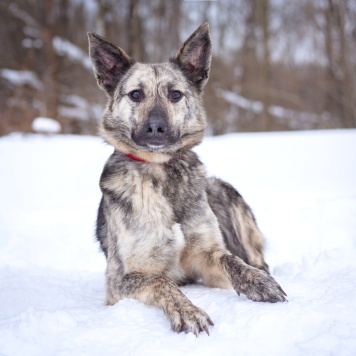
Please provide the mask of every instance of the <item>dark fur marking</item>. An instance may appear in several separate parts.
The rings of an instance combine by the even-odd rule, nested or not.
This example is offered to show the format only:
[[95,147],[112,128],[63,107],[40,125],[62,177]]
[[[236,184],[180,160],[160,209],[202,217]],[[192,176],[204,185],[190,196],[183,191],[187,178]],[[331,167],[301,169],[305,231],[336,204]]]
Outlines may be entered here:
[[241,233],[240,229],[236,231],[233,225],[233,218],[231,210],[225,208],[232,205],[240,195],[234,190],[230,189],[230,186],[221,181],[216,179],[212,185],[210,179],[207,185],[207,195],[209,204],[218,219],[221,231],[223,235],[225,244],[230,251],[241,258],[248,264],[248,257],[241,240]]
[[99,206],[97,215],[96,232],[96,237],[97,239],[100,243],[102,249],[107,259],[108,255],[108,247],[106,242],[107,230],[107,224],[103,208],[103,198],[102,198]]
[[[192,152],[188,155],[184,156],[184,160],[180,162],[179,158],[173,159],[169,162],[164,164],[167,176],[167,181],[170,184],[164,184],[163,189],[163,193],[169,201],[173,209],[177,222],[180,223],[188,211],[191,211],[193,207],[199,205],[200,198],[205,179],[203,175],[197,175],[197,170],[196,168],[202,165],[195,153]],[[200,187],[200,189],[193,191],[189,188],[193,186]],[[188,167],[185,166],[188,162]]]
[[133,211],[131,198],[123,197],[123,192],[120,196],[120,194],[111,193],[113,194],[108,194],[108,196],[113,204],[118,206],[123,213],[124,215],[124,222],[127,227],[130,227],[132,219],[132,213]]

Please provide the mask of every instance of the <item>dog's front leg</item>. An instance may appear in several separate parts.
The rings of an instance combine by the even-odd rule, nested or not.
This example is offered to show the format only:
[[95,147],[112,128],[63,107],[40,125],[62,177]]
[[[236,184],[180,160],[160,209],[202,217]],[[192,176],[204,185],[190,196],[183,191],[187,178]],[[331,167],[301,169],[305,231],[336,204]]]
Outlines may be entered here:
[[186,332],[192,332],[197,336],[200,332],[204,330],[209,334],[208,329],[208,325],[214,325],[207,313],[193,304],[180,290],[178,286],[170,279],[164,276],[154,275],[148,275],[141,273],[127,273],[118,281],[116,278],[116,287],[113,286],[113,281],[108,281],[111,286],[111,292],[116,294],[120,297],[117,299],[128,298],[134,298],[146,304],[155,306],[161,308],[170,320],[172,329],[178,333],[183,331]]
[[212,287],[217,287],[226,286],[227,279],[238,294],[243,293],[250,299],[254,301],[268,302],[273,303],[286,301],[286,294],[272,276],[266,272],[246,264],[242,259],[227,252],[219,249],[212,248],[212,250],[201,252],[201,256],[197,259],[202,262],[201,269],[201,275],[204,283]]
[[273,303],[286,301],[286,294],[272,276],[266,272],[246,264],[239,257],[224,253],[220,256],[217,263],[220,264],[225,273],[230,280],[233,287],[238,294],[243,293],[250,299],[254,301],[260,301]]

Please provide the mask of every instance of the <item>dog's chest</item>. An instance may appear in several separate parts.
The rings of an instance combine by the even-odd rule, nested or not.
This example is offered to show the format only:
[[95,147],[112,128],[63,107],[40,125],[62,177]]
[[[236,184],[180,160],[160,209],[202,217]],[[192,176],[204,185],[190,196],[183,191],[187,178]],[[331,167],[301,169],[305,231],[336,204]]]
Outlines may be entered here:
[[119,242],[121,252],[125,257],[125,264],[127,270],[141,271],[146,273],[161,274],[168,274],[171,278],[179,280],[182,273],[179,267],[179,263],[181,252],[185,245],[185,240],[179,224],[176,220],[174,205],[166,194],[167,175],[162,167],[149,167],[141,167],[139,172],[131,172],[129,179],[132,185],[132,225],[128,226],[130,233],[126,241],[123,240]]
[[154,226],[158,227],[162,225],[171,226],[176,223],[181,224],[185,217],[205,192],[205,170],[195,153],[190,151],[164,164],[145,163],[134,161],[121,160],[119,156],[113,155],[108,162],[101,177],[101,187],[103,191],[112,197],[112,201],[118,203],[122,208],[126,207],[125,216],[135,221],[137,225]]
[[117,244],[126,271],[141,271],[147,273],[156,273],[165,274],[177,281],[184,279],[184,274],[179,265],[180,256],[186,242],[180,225],[184,222],[184,216],[189,213],[189,208],[197,197],[197,192],[202,189],[201,182],[201,174],[200,169],[196,172],[193,166],[184,161],[179,161],[172,164],[155,165],[151,164],[131,162],[123,169],[118,169],[116,173],[102,180],[101,184],[104,192],[111,196],[108,200],[118,204],[118,208],[113,210],[121,217],[117,235]]

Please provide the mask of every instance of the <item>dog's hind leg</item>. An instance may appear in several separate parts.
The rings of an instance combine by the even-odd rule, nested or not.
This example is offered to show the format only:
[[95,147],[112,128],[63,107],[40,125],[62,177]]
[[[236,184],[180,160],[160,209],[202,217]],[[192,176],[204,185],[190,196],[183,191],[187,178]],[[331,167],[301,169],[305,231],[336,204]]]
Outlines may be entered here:
[[245,262],[250,265],[263,270],[269,273],[268,266],[264,260],[263,254],[264,240],[262,235],[257,226],[255,219],[251,210],[242,197],[231,185],[216,178],[208,178],[206,188],[209,204],[218,220],[220,229],[222,233],[226,247],[230,252],[239,257]]
[[263,270],[257,268],[246,263],[239,257],[226,250],[216,217],[203,197],[198,204],[194,206],[191,214],[186,216],[182,224],[182,230],[186,238],[187,243],[181,257],[181,264],[187,275],[194,275],[202,278],[204,284],[211,287],[224,288],[229,288],[232,286],[238,294],[243,293],[251,300],[269,302],[273,303],[278,301],[282,302],[286,300],[286,295],[274,278]]
[[170,279],[164,276],[132,272],[119,277],[117,273],[107,273],[107,301],[112,304],[125,297],[136,299],[146,304],[155,306],[161,308],[170,320],[172,329],[178,333],[183,331],[186,332],[193,332],[197,337],[200,331],[204,331],[209,334],[208,325],[214,325],[207,313],[193,304],[180,290],[176,284]]

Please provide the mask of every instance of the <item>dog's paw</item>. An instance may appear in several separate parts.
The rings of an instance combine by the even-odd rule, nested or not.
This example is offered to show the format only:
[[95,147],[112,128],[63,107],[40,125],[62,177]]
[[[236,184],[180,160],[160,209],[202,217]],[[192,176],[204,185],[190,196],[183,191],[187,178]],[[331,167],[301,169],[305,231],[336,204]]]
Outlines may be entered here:
[[281,302],[287,301],[286,297],[287,295],[273,277],[264,271],[257,269],[253,267],[248,267],[242,272],[238,283],[234,283],[234,288],[238,294],[243,293],[250,299],[254,301],[263,302],[268,302],[272,303]]
[[191,332],[198,336],[200,332],[205,331],[209,335],[208,327],[214,325],[214,324],[206,312],[192,304],[185,304],[184,306],[180,306],[170,313],[169,317],[170,317],[172,329],[173,330],[178,333],[183,332],[187,333]]

